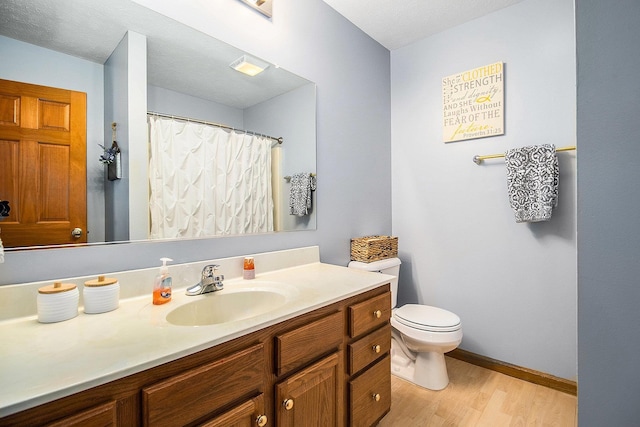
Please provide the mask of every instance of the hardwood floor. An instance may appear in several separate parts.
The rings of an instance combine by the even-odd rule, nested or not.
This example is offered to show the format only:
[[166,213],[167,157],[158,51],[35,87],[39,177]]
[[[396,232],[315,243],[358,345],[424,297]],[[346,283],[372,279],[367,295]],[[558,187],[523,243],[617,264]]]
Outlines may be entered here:
[[455,359],[445,356],[450,380],[449,386],[441,391],[429,391],[392,375],[392,400],[390,413],[379,423],[380,427],[448,426],[459,427],[545,426],[570,427],[576,426],[577,398],[571,395],[518,379]]

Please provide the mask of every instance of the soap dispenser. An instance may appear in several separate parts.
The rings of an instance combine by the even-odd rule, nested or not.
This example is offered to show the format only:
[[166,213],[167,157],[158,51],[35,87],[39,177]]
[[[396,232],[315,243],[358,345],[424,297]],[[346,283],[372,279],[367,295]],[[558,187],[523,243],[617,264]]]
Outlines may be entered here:
[[168,271],[167,262],[174,260],[164,257],[160,259],[163,264],[160,269],[158,276],[157,275],[154,282],[153,297],[153,304],[158,305],[165,304],[171,300],[172,284],[172,279]]

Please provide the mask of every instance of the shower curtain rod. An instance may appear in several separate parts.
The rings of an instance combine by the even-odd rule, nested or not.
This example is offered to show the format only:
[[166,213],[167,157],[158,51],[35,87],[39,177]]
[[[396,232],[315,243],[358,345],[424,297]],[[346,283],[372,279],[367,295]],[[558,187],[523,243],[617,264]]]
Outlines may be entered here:
[[[495,154],[479,156],[477,155],[473,157],[473,161],[478,165],[479,165],[483,162],[481,161],[488,159],[501,158],[505,157],[505,156],[504,152],[503,154]],[[568,147],[556,148],[556,152],[576,150],[576,146],[566,146]]]
[[271,139],[275,141],[279,144],[283,143],[283,137],[275,137],[251,131],[239,129],[234,128],[229,126],[207,121],[186,117],[171,115],[155,112],[148,111],[146,115],[151,115],[160,117],[173,119],[202,124],[214,126],[235,131],[253,135],[260,136]]

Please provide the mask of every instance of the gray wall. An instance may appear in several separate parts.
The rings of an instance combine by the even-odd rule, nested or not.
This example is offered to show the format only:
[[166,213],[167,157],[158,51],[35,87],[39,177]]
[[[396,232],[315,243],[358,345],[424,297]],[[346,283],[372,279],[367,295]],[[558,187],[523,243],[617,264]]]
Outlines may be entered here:
[[105,87],[105,119],[106,125],[104,131],[105,146],[109,147],[113,136],[111,123],[115,122],[117,126],[116,131],[116,140],[121,151],[121,161],[122,175],[121,179],[112,181],[105,180],[105,241],[120,241],[129,239],[129,186],[130,182],[128,170],[131,156],[129,148],[130,144],[128,136],[129,126],[128,118],[129,114],[128,96],[129,88],[129,38],[126,34],[104,64]]
[[[487,160],[480,167],[472,162],[473,155],[504,153],[506,149],[542,143],[553,143],[560,147],[575,145],[575,50],[572,0],[525,0],[525,1],[392,52],[392,111],[393,233],[399,237],[401,260],[399,303],[418,302],[450,309],[461,317],[464,334],[461,348],[489,357],[574,380],[576,376],[577,341],[576,286],[576,152],[559,153],[560,171],[559,205],[548,223],[516,224],[508,200],[504,159]],[[442,134],[442,77],[498,62],[504,61],[505,135],[444,144]]]
[[320,245],[322,261],[345,265],[349,262],[349,238],[362,235],[391,232],[390,97],[389,51],[365,35],[321,0],[313,0],[277,3],[274,19],[269,20],[239,2],[211,2],[206,10],[201,1],[193,0],[179,2],[145,0],[149,5],[200,30],[317,83],[317,170],[319,187],[316,192],[317,230],[264,235],[168,242],[148,242],[8,253],[0,267],[0,284],[18,283],[91,274],[98,272],[157,266],[160,256],[170,256],[177,263],[312,245]]
[[149,229],[148,186],[144,185],[135,186],[130,183],[148,182],[148,168],[147,96],[147,41],[145,36],[129,31],[123,38],[105,63],[105,122],[109,124],[105,130],[105,140],[111,140],[112,136],[111,122],[117,123],[117,141],[121,151],[122,177],[116,180],[105,182],[105,193],[106,241],[144,240],[148,237]]
[[191,96],[164,88],[152,85],[148,85],[147,95],[148,94],[147,106],[149,111],[210,121],[242,129],[244,129],[243,110],[227,106],[203,99]]
[[621,426],[636,426],[640,417],[640,372],[638,365],[640,350],[640,335],[637,328],[640,323],[640,228],[638,224],[640,201],[638,194],[640,147],[637,122],[640,116],[640,82],[638,78],[640,34],[640,2],[633,0],[606,2],[591,0],[576,0],[578,74],[577,113],[580,150],[578,154],[578,289],[579,423],[580,427]]

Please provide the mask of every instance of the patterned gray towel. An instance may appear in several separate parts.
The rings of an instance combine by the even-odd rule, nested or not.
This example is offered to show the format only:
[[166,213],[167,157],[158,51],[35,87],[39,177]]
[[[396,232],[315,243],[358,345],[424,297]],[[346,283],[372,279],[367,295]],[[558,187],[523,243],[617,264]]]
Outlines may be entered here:
[[316,178],[308,172],[297,173],[292,176],[290,182],[290,187],[289,210],[291,215],[302,216],[308,215],[312,205],[312,191],[316,189]]
[[535,146],[530,146],[508,150],[505,154],[505,160],[507,172],[507,182],[510,205],[514,211],[516,223],[546,221],[551,218],[552,209],[557,206],[559,175],[559,169],[555,146],[551,144],[546,144]]

